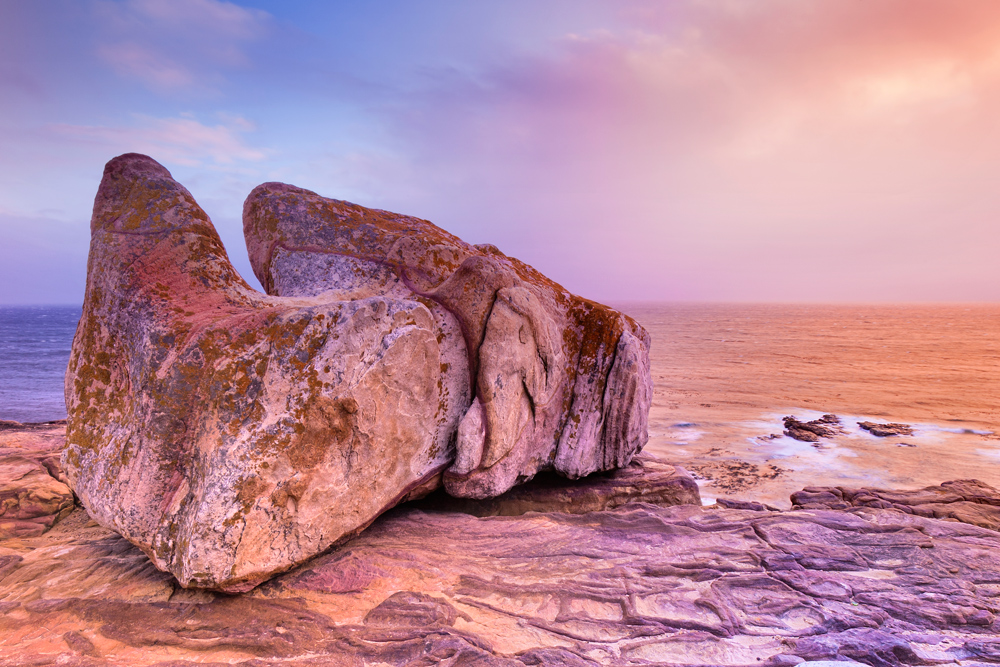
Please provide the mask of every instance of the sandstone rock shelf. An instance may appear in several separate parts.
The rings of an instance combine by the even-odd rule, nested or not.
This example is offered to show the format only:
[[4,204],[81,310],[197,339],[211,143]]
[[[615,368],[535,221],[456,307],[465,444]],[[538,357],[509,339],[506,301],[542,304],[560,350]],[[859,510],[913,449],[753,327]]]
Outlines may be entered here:
[[71,511],[74,505],[74,497],[59,466],[59,458],[65,431],[65,422],[24,425],[10,421],[0,423],[0,539],[11,537],[27,537],[40,535]]
[[462,512],[480,516],[516,516],[531,512],[557,512],[581,514],[615,508],[625,504],[639,502],[663,506],[702,504],[699,489],[693,477],[682,468],[667,464],[652,457],[639,454],[628,466],[609,472],[594,474],[584,480],[569,480],[554,474],[541,475],[495,498],[481,500],[454,498],[440,492],[414,504],[416,508],[429,510]]
[[[685,505],[668,507],[634,503],[592,513],[533,512],[519,516],[476,517],[465,512],[397,507],[347,543],[245,594],[225,595],[181,588],[171,576],[157,570],[137,547],[93,522],[79,507],[43,534],[0,539],[0,665],[82,665],[86,666],[240,664],[246,667],[345,665],[700,665],[793,665],[805,660],[854,660],[873,666],[1000,663],[1000,532],[963,522],[970,515],[957,511],[949,521],[907,512],[900,508],[973,504],[987,509],[1000,506],[1000,494],[985,485],[965,481],[912,492],[806,490],[796,498],[818,504],[833,498],[859,499],[863,506],[782,511]],[[899,506],[872,506],[876,497]]]

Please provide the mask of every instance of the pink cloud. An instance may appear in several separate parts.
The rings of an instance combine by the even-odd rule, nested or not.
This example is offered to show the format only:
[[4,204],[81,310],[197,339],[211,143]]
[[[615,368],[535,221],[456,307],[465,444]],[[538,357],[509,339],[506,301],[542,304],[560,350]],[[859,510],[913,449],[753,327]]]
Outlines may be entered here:
[[267,152],[249,145],[241,135],[254,126],[241,117],[228,116],[220,124],[206,125],[193,118],[159,118],[139,117],[137,126],[115,127],[87,126],[61,124],[49,126],[49,132],[70,141],[98,146],[107,155],[128,152],[139,152],[157,156],[162,161],[188,166],[219,166],[239,169],[241,163],[262,161]]
[[192,72],[164,55],[132,42],[117,43],[98,46],[98,55],[109,64],[119,74],[138,79],[156,89],[170,89],[187,88],[195,83],[195,76]]
[[[920,298],[919,294],[991,294],[1000,299],[1000,270],[978,248],[1000,250],[994,222],[1000,214],[1000,197],[982,175],[1000,170],[1000,5],[986,1],[952,4],[927,0],[847,3],[837,1],[777,2],[632,3],[629,29],[564,36],[553,55],[514,58],[469,78],[443,71],[436,87],[400,101],[390,112],[396,138],[426,170],[418,177],[447,204],[437,206],[446,219],[485,219],[502,248],[547,267],[554,275],[599,295],[633,288],[654,299],[684,274],[697,288],[690,298],[806,298]],[[552,253],[552,238],[574,251]],[[969,291],[976,279],[990,286]]]
[[140,81],[153,90],[167,92],[185,89],[211,89],[218,86],[223,68],[246,67],[250,63],[245,52],[246,45],[265,36],[271,19],[269,14],[261,10],[244,8],[232,3],[216,0],[129,0],[125,2],[101,2],[97,5],[105,35],[97,50],[98,55],[119,74]]

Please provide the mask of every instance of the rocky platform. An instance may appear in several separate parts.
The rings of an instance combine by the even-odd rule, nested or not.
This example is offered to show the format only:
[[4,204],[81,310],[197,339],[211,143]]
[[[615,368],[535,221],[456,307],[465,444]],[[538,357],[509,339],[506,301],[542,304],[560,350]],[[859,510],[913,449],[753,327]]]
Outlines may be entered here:
[[[963,522],[963,512],[945,520],[920,515],[928,505],[997,507],[1000,492],[978,483],[960,481],[915,492],[807,490],[796,497],[817,507],[783,512],[718,506],[629,504],[590,513],[532,512],[518,516],[491,516],[404,504],[382,516],[365,533],[246,594],[228,595],[182,588],[127,540],[93,522],[78,506],[46,532],[0,539],[0,665],[154,665],[233,664],[250,666],[389,665],[794,665],[806,660],[854,660],[873,666],[1000,663],[1000,532]],[[617,473],[632,481],[613,485],[606,476],[595,480],[595,488],[642,488],[639,465]],[[648,459],[642,467],[662,479],[679,473]],[[828,494],[839,509],[820,508]],[[551,497],[559,492],[541,490],[533,498]],[[874,499],[854,505],[843,497]],[[31,448],[44,454],[39,438]]]
[[40,535],[71,511],[74,505],[74,498],[60,467],[59,458],[65,435],[65,422],[22,425],[16,422],[2,421],[0,425],[0,539],[12,537],[28,537]]

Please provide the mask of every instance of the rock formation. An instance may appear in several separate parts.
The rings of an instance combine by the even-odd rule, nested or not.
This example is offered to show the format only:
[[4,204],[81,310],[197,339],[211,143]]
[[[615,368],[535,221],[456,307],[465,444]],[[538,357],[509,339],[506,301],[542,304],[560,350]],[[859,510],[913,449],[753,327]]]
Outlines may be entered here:
[[330,200],[287,186],[268,184],[253,191],[245,207],[245,227],[254,267],[273,297],[253,291],[235,272],[207,215],[162,166],[146,156],[127,154],[108,163],[95,201],[85,303],[66,377],[68,429],[63,461],[71,486],[95,521],[122,534],[183,585],[241,592],[358,532],[389,507],[437,488],[445,468],[450,493],[475,497],[493,496],[547,468],[574,477],[626,464],[644,443],[651,392],[647,334],[631,320],[608,308],[570,295],[529,267],[492,249],[473,248],[427,223]]
[[0,542],[0,665],[171,666],[211,663],[259,667],[381,664],[407,666],[440,664],[463,665],[596,667],[600,665],[791,666],[805,660],[856,660],[869,665],[996,664],[1000,659],[996,573],[1000,567],[1000,534],[983,528],[870,507],[780,512],[687,505],[667,508],[634,504],[583,515],[548,513],[482,518],[444,511],[424,512],[405,504],[380,518],[365,533],[248,593],[232,596],[182,588],[168,575],[156,570],[138,549],[77,510],[42,536]]
[[22,425],[16,422],[0,421],[0,538],[39,536],[74,508],[74,497],[58,465],[58,450],[62,445],[65,423]]
[[883,509],[891,509],[919,516],[955,520],[969,524],[1000,531],[1000,491],[978,480],[956,480],[918,490],[906,491],[863,488],[833,487],[808,487],[791,495],[793,507],[803,509],[846,509],[854,507],[869,507]]
[[590,475],[585,481],[569,480],[551,473],[543,474],[494,498],[480,500],[455,498],[439,492],[416,503],[415,507],[430,510],[460,512],[481,516],[514,516],[532,512],[556,512],[579,514],[616,508],[629,503],[644,503],[662,506],[686,505],[702,505],[700,491],[694,478],[684,469],[645,455],[638,455],[626,466],[609,472]]
[[612,309],[571,294],[529,266],[488,245],[473,246],[425,221],[322,197],[309,191],[276,182],[257,186],[244,205],[244,230],[253,270],[270,295],[353,299],[379,295],[425,303],[441,329],[442,358],[452,372],[468,373],[469,383],[463,386],[458,376],[448,375],[445,387],[458,405],[468,398],[468,384],[473,398],[459,424],[456,459],[445,475],[445,485],[451,495],[478,498],[494,497],[549,467],[572,479],[624,465],[646,441],[648,411],[652,396],[648,334],[628,317]]
[[[92,521],[79,506],[47,531],[0,538],[0,666],[148,667],[212,664],[270,667],[379,664],[409,666],[436,664],[569,667],[677,665],[692,667],[790,667],[806,660],[855,660],[874,667],[947,664],[1000,664],[1000,605],[997,600],[1000,541],[995,512],[1000,506],[1000,491],[969,479],[917,491],[829,488],[804,490],[792,496],[802,504],[792,511],[779,511],[748,501],[666,507],[637,503],[585,514],[543,512],[482,518],[416,503],[403,504],[382,516],[364,533],[253,590],[232,596],[183,587],[125,539]],[[610,508],[620,493],[651,488],[669,466],[642,456],[640,465],[578,481],[571,492]],[[26,426],[0,431],[0,448],[41,462],[54,480],[62,475],[53,459],[64,438],[57,428]],[[0,477],[8,464],[0,457]]]
[[898,423],[880,423],[865,421],[863,422],[857,422],[858,426],[863,429],[878,437],[905,436],[913,435],[912,427],[906,424]]
[[834,414],[825,414],[819,419],[803,422],[792,416],[787,416],[782,419],[785,427],[784,434],[799,441],[813,443],[818,442],[821,437],[831,437],[839,432],[840,419]]

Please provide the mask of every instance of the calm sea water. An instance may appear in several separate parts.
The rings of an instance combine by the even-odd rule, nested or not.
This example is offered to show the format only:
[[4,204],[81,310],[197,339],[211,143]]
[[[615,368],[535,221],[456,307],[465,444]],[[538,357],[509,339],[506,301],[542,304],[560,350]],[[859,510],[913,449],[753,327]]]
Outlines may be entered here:
[[40,422],[66,418],[63,390],[63,380],[77,323],[81,314],[81,308],[76,306],[64,307],[0,307],[0,419],[28,422]]
[[668,413],[687,405],[711,405],[713,413],[737,414],[797,405],[823,411],[845,411],[900,419],[971,422],[1000,429],[1000,305],[772,305],[661,304],[655,305],[627,305],[622,308],[647,328],[654,342],[651,357],[656,403]]
[[[1000,489],[1000,305],[772,305],[660,304],[619,306],[645,326],[652,336],[651,368],[655,387],[647,452],[686,467],[699,477],[703,498],[725,496],[766,501],[787,508],[789,493],[810,485],[894,488],[919,488],[955,479],[977,478]],[[812,446],[783,436],[783,416],[814,419],[829,412],[841,417],[842,433]],[[907,423],[915,429],[912,437],[877,438],[858,427],[860,421]]]
[[[619,306],[647,327],[653,338],[652,367],[656,390],[653,419],[657,425],[703,419],[705,410],[728,422],[766,410],[795,406],[823,411],[844,411],[900,419],[969,422],[1000,430],[1000,306],[839,306],[801,305],[634,304]],[[41,421],[64,418],[63,379],[80,307],[0,307],[0,420]]]

